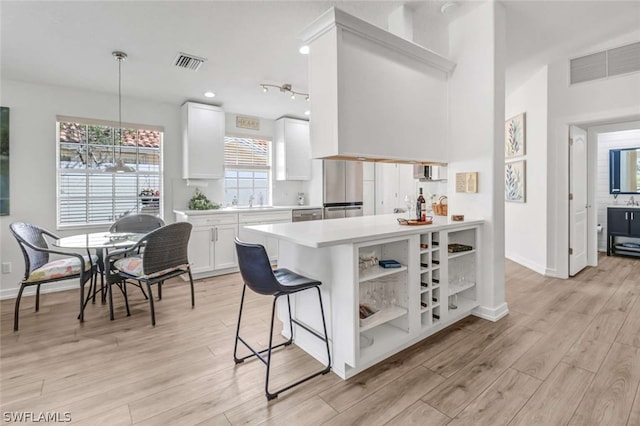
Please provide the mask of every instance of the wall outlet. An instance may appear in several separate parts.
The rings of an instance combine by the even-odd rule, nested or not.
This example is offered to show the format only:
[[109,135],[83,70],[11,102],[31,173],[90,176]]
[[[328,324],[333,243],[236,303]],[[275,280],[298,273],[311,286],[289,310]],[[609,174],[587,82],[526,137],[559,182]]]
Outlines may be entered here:
[[12,266],[11,262],[3,262],[1,266],[1,272],[4,274],[8,274],[12,272]]

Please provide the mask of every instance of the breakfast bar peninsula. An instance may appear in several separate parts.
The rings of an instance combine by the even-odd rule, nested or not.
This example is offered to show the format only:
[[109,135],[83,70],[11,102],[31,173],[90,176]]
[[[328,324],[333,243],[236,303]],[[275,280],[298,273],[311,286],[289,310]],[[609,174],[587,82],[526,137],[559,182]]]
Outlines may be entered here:
[[[447,217],[436,217],[432,225],[404,226],[396,220],[402,215],[379,215],[319,221],[252,226],[245,229],[278,239],[278,266],[322,281],[321,288],[331,346],[333,371],[344,379],[348,378],[482,308],[479,295],[486,283],[481,282],[482,254],[480,250],[483,225],[483,220],[450,221]],[[315,296],[303,292],[292,298],[292,316],[315,330],[322,330],[321,316]],[[302,328],[295,326],[295,344],[322,362],[326,362],[326,347]],[[287,336],[289,327],[286,303],[278,306],[278,314],[284,325],[282,333]],[[383,268],[379,261],[391,260],[398,262]]]

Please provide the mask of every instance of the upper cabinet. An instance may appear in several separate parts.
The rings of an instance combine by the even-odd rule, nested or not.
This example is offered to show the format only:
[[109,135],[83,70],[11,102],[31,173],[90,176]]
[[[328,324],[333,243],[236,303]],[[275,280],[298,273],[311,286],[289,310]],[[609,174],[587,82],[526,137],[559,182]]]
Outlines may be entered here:
[[188,102],[182,105],[183,154],[183,179],[219,179],[223,177],[224,169],[224,150],[225,114],[222,108],[210,105]]
[[442,56],[333,7],[307,27],[300,37],[310,48],[309,63],[310,103],[313,118],[310,129],[312,158],[321,158],[370,160],[389,159],[399,162],[422,162],[447,163],[448,77],[455,65]]
[[311,152],[309,136],[309,122],[307,121],[289,118],[281,118],[276,120],[275,133],[275,158],[276,180],[311,180]]

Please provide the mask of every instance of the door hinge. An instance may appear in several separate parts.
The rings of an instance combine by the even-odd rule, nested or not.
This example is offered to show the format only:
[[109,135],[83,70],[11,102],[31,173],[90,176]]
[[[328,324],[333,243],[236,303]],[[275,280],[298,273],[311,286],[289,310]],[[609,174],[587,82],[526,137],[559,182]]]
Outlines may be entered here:
[[569,145],[572,145],[573,143],[573,139],[571,138],[569,138]]
[[573,194],[571,193],[569,193],[568,199],[571,200],[573,200]]
[[573,249],[571,248],[569,248],[569,255],[573,255]]

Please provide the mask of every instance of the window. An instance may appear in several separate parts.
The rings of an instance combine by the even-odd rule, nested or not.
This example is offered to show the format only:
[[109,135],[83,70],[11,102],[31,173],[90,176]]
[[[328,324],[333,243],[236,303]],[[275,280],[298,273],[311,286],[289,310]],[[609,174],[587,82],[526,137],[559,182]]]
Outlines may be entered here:
[[225,172],[224,184],[225,188],[225,202],[232,205],[235,199],[238,205],[249,205],[250,196],[254,196],[254,204],[259,205],[261,200],[264,205],[271,205],[271,140],[232,137],[226,136],[225,141],[225,152],[224,156]]
[[[127,214],[138,213],[160,214],[162,203],[162,129],[128,124],[123,124],[122,143],[120,145],[120,130],[117,123],[103,121],[64,117],[57,117],[57,142],[58,148],[57,173],[57,222],[59,227],[110,223]],[[114,166],[120,164],[126,171],[115,171]]]

